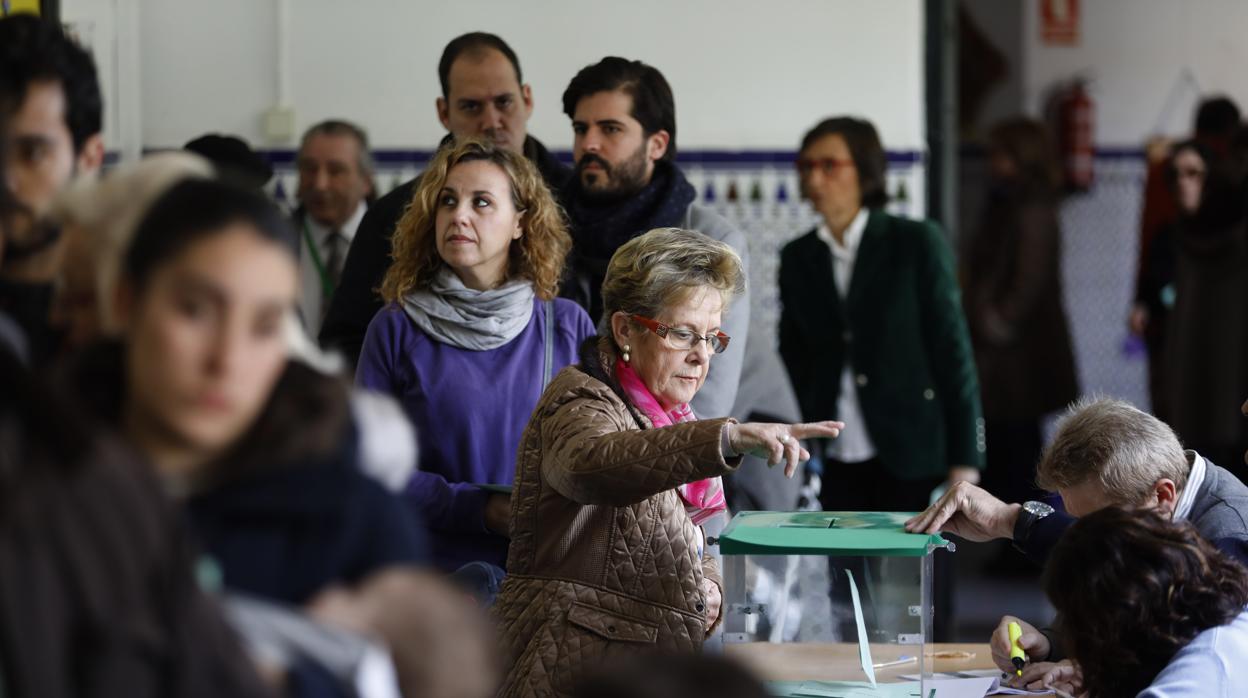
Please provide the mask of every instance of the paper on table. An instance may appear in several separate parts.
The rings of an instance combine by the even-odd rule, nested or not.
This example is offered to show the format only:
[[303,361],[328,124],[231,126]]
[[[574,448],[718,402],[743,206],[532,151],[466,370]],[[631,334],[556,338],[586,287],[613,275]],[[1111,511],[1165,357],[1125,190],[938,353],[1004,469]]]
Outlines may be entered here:
[[859,592],[851,570],[845,569],[849,581],[858,637],[859,652],[862,668],[869,681],[872,688],[877,686],[872,659],[861,606]]
[[929,680],[922,684],[927,693],[920,695],[920,684],[916,681],[897,683],[884,683],[872,686],[865,682],[807,681],[794,688],[791,684],[777,684],[771,686],[773,694],[804,698],[932,698],[983,698],[993,683],[991,678],[962,678],[964,679]]
[[914,682],[880,684],[874,687],[865,682],[825,681],[806,681],[795,687],[790,684],[768,685],[774,695],[791,696],[797,698],[915,698],[919,696],[920,683]]
[[[928,682],[955,679],[991,679],[992,683],[986,691],[986,695],[1051,695],[1055,692],[1049,688],[1032,690],[1013,688],[1002,683],[1002,673],[996,669],[973,669],[955,672],[943,672],[929,675]],[[903,674],[898,677],[904,680],[916,681],[920,678],[918,674]]]
[[994,678],[963,678],[959,679],[939,680],[928,680],[924,682],[924,688],[932,693],[936,698],[984,698],[993,684]]

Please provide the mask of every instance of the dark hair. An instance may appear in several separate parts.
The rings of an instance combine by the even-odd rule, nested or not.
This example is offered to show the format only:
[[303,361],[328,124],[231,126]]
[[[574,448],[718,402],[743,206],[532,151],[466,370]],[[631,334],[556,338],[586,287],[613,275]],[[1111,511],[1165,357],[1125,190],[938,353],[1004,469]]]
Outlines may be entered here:
[[273,169],[270,163],[262,156],[253,150],[249,144],[241,138],[234,135],[210,133],[195,138],[184,145],[184,150],[200,155],[211,162],[221,179],[231,182],[240,186],[259,190],[265,186],[272,177]]
[[1202,631],[1225,624],[1241,613],[1248,602],[1248,571],[1207,543],[1190,523],[1169,521],[1149,510],[1131,511],[1110,507],[1085,516],[1072,525],[1049,556],[1044,582],[1046,593],[1061,616],[1059,631],[1068,654],[1082,667],[1084,686],[1090,696],[1133,695],[1147,687],[1177,652]]
[[65,122],[71,135],[74,151],[80,152],[87,139],[101,132],[103,107],[96,67],[91,56],[56,23],[25,14],[18,14],[0,19],[0,109],[10,113],[19,109],[32,83],[51,81],[59,83],[66,101]]
[[202,179],[186,179],[172,187],[156,200],[137,227],[122,264],[122,275],[141,290],[159,266],[179,254],[197,240],[210,236],[235,223],[246,223],[254,227],[263,239],[278,244],[295,256],[297,240],[287,220],[273,203],[257,192],[221,181]]
[[1215,138],[1201,137],[1181,142],[1172,147],[1164,172],[1167,182],[1175,192],[1177,184],[1177,170],[1174,165],[1175,156],[1184,150],[1192,151],[1202,158],[1205,168],[1198,211],[1183,214],[1193,220],[1187,232],[1199,234],[1203,231],[1213,232],[1238,223],[1248,214],[1245,197],[1248,178],[1248,128],[1240,127],[1235,129],[1220,143]]
[[573,693],[574,698],[684,698],[688,696],[714,696],[718,698],[766,698],[769,694],[761,682],[742,666],[726,658],[705,655],[665,654],[642,654],[605,666],[579,682]]
[[449,98],[449,76],[453,63],[465,52],[479,53],[489,49],[497,50],[506,57],[514,69],[518,86],[523,84],[521,68],[516,54],[506,42],[497,35],[484,32],[470,32],[457,37],[446,45],[439,61],[438,72],[443,98]]
[[1202,141],[1195,139],[1189,139],[1177,143],[1170,147],[1169,153],[1164,164],[1163,175],[1166,183],[1170,188],[1172,192],[1176,191],[1177,181],[1177,170],[1175,166],[1175,158],[1181,151],[1191,151],[1200,157],[1207,169],[1212,166],[1215,158],[1213,153]]
[[1196,112],[1194,127],[1196,136],[1211,136],[1229,138],[1240,125],[1241,114],[1237,105],[1229,98],[1222,95],[1201,100]]
[[301,138],[300,147],[300,153],[311,138],[317,135],[334,136],[347,136],[355,139],[359,152],[359,157],[357,165],[363,175],[371,180],[375,170],[375,166],[367,134],[361,127],[349,121],[338,119],[330,119],[318,123],[306,130]]
[[597,93],[621,90],[632,97],[632,110],[630,116],[640,123],[647,137],[664,129],[669,135],[669,142],[663,160],[674,161],[676,154],[676,119],[674,97],[669,84],[659,70],[640,61],[608,56],[597,63],[584,68],[576,74],[562,96],[563,111],[570,118],[574,118],[577,105],[583,98]]
[[858,173],[862,205],[871,209],[881,208],[887,203],[886,180],[886,156],[877,131],[869,121],[846,116],[837,116],[823,120],[803,136],[800,149],[804,151],[817,141],[829,135],[839,135],[845,140]]
[[998,122],[990,130],[988,136],[989,146],[1002,153],[1013,162],[1018,171],[1019,180],[1026,188],[1048,194],[1055,194],[1061,186],[1061,174],[1052,140],[1045,126],[1039,121],[1028,117],[1018,116]]

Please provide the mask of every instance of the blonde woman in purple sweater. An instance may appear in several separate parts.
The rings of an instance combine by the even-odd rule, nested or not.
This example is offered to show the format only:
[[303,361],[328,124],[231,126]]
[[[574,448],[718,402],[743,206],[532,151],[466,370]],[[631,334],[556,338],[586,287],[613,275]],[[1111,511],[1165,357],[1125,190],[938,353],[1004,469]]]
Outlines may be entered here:
[[449,573],[473,561],[504,566],[507,552],[508,495],[479,485],[511,485],[519,439],[549,377],[576,360],[579,344],[595,334],[590,318],[577,304],[555,297],[571,242],[561,212],[534,166],[522,157],[475,139],[441,149],[428,166],[392,238],[393,260],[380,289],[387,304],[369,324],[356,374],[357,385],[390,393],[400,401],[418,432],[422,463],[406,489],[406,499],[425,517],[432,539],[435,563]]

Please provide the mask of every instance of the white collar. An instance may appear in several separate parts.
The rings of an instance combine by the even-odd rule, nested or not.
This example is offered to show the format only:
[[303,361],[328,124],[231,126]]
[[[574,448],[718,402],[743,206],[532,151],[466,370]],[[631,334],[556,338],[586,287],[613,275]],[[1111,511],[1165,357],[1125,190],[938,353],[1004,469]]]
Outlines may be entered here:
[[817,230],[817,236],[830,246],[833,255],[851,260],[855,259],[868,219],[868,209],[861,207],[843,234],[843,244],[836,240],[826,222],[821,222]]
[[1191,469],[1185,485],[1179,495],[1174,514],[1172,518],[1177,521],[1186,520],[1190,514],[1198,491],[1203,483],[1207,471],[1205,459],[1196,452],[1189,449],[1186,453],[1191,463]]
[[[356,209],[339,230],[341,234],[349,244],[353,240],[357,229],[367,210],[367,203],[362,199]],[[323,247],[325,238],[332,229],[316,221],[305,209],[303,219],[312,238],[319,247]]]

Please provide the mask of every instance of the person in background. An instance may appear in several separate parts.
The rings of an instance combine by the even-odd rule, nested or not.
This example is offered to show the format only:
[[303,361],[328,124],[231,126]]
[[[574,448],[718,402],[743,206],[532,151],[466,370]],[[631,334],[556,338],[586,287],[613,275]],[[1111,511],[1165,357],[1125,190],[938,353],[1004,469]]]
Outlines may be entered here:
[[65,241],[63,267],[52,307],[51,323],[62,333],[64,348],[69,352],[81,350],[107,336],[115,336],[120,330],[112,311],[111,297],[116,287],[122,258],[142,217],[155,201],[176,183],[189,178],[209,179],[214,176],[214,166],[202,157],[182,151],[168,151],[149,156],[137,162],[120,165],[111,171],[109,176],[97,181],[80,181],[63,190],[52,203],[48,219],[61,227]]
[[565,695],[601,660],[652,650],[670,653],[696,652],[720,622],[722,594],[718,566],[707,547],[702,525],[725,511],[721,475],[738,468],[743,454],[752,453],[784,467],[789,477],[809,455],[799,444],[805,437],[835,438],[842,424],[741,424],[728,417],[698,420],[688,405],[707,379],[711,357],[727,349],[731,338],[722,331],[724,310],[745,281],[741,261],[731,247],[695,231],[658,228],[624,243],[612,258],[601,289],[609,333],[585,342],[580,362],[561,371],[544,391],[520,442],[511,507],[508,574],[493,610],[500,626],[506,669],[499,697]]
[[5,262],[0,271],[0,309],[21,327],[33,361],[40,366],[59,353],[59,339],[49,325],[50,308],[64,247],[59,228],[49,222],[46,215],[56,195],[75,179],[94,177],[104,161],[104,146],[101,134],[103,105],[95,64],[89,53],[67,35],[59,25],[24,13],[0,18],[0,112],[5,116],[7,149],[6,170],[15,213],[7,223]]
[[1008,502],[1042,498],[1034,484],[1035,466],[1042,452],[1041,421],[1047,414],[1063,408],[1079,396],[1061,281],[1061,234],[1057,213],[1060,178],[1052,144],[1042,124],[1025,116],[997,123],[988,133],[991,182],[987,203],[978,227],[966,242],[963,257],[963,301],[978,370],[988,443],[984,487]]
[[241,187],[259,191],[264,189],[273,176],[273,166],[243,139],[234,135],[210,133],[195,138],[185,144],[183,150],[203,157],[213,164],[219,178]]
[[1137,275],[1135,303],[1130,320],[1131,331],[1143,337],[1148,351],[1150,400],[1153,414],[1168,422],[1171,413],[1169,388],[1167,379],[1169,367],[1165,359],[1168,319],[1175,302],[1176,239],[1180,222],[1194,218],[1200,209],[1203,188],[1208,174],[1208,166],[1214,159],[1213,151],[1195,139],[1177,143],[1167,149],[1156,181],[1167,186],[1164,202],[1175,210],[1167,212],[1165,220],[1147,235],[1148,245],[1141,243],[1141,258]]
[[[844,116],[825,119],[804,135],[797,163],[803,195],[823,218],[820,226],[782,248],[779,280],[781,304],[779,348],[806,421],[838,419],[850,428],[820,456],[824,465],[819,499],[823,509],[833,511],[911,511],[926,506],[935,487],[963,480],[978,481],[985,459],[986,443],[977,376],[951,250],[940,227],[933,222],[909,220],[885,213],[886,158],[875,126],[864,120]],[[953,628],[953,567],[940,555],[936,566],[938,598],[935,625],[942,640]],[[842,608],[851,607],[847,586],[833,582],[833,602]],[[842,633],[853,632],[846,613]]]
[[[652,229],[673,226],[698,231],[731,246],[748,272],[748,244],[742,231],[713,211],[696,203],[697,193],[676,164],[676,111],[673,93],[661,71],[640,61],[611,56],[578,71],[563,94],[563,111],[572,121],[575,173],[559,196],[568,213],[574,243],[562,295],[583,305],[604,335],[609,318],[603,311],[601,288],[609,261],[622,244]],[[708,417],[729,416],[735,403],[750,326],[749,288],[734,295],[733,304],[724,315],[724,331],[736,339],[737,346],[717,360],[717,369],[691,405],[696,414]]]
[[1202,163],[1196,150],[1185,147],[1174,155],[1176,186],[1187,204],[1199,191],[1199,204],[1193,213],[1180,216],[1173,230],[1174,272],[1174,298],[1167,322],[1165,342],[1166,372],[1163,387],[1173,415],[1170,422],[1185,443],[1227,466],[1241,478],[1248,477],[1248,468],[1239,456],[1248,448],[1248,424],[1240,416],[1237,409],[1248,390],[1248,206],[1248,129],[1243,129],[1222,157],[1207,149]]
[[304,132],[296,159],[299,205],[291,218],[300,237],[300,260],[301,276],[300,313],[308,333],[315,337],[319,331],[322,319],[340,279],[349,248],[369,205],[375,196],[374,167],[367,134],[359,126],[343,120],[326,120],[315,125]]
[[[176,183],[187,178],[207,179],[214,176],[214,167],[200,156],[180,151],[167,151],[148,156],[136,162],[118,165],[100,182],[79,182],[62,192],[53,204],[49,217],[62,226],[66,238],[63,269],[53,305],[52,323],[64,336],[64,348],[70,351],[78,350],[120,331],[110,300],[115,292],[122,260],[140,220],[155,200]],[[360,443],[360,467],[392,491],[402,491],[415,468],[417,459],[415,435],[405,414],[393,398],[365,390],[352,390],[351,405]],[[332,377],[341,375],[341,358],[321,352],[307,336],[293,310],[284,328],[291,358]]]
[[[437,68],[442,95],[435,100],[438,119],[449,133],[439,146],[444,146],[456,139],[478,137],[527,158],[538,170],[549,187],[556,192],[570,173],[538,140],[527,133],[527,123],[535,106],[531,88],[523,81],[519,60],[509,45],[497,35],[474,31],[454,38],[444,49]],[[377,291],[391,262],[391,237],[420,180],[419,175],[378,200],[361,221],[346,260],[342,277],[332,299],[319,336],[320,344],[343,353],[353,367],[357,361],[369,323],[384,304]]]
[[481,485],[510,485],[514,477],[516,451],[525,426],[549,378],[576,359],[579,343],[595,333],[588,317],[578,305],[555,297],[570,242],[561,214],[536,167],[513,151],[477,139],[462,139],[438,152],[423,176],[393,238],[394,262],[383,280],[382,293],[388,304],[370,323],[356,371],[356,385],[396,396],[415,425],[422,445],[422,467],[409,484],[406,498],[424,515],[433,534],[434,560],[449,573],[478,560],[500,568],[506,562],[509,500],[505,493],[483,489]]
[[[379,570],[422,564],[426,557],[419,525],[397,498],[359,470],[357,441],[344,384],[288,359],[284,326],[296,298],[297,278],[293,231],[274,205],[258,193],[213,180],[190,178],[173,185],[144,213],[123,256],[117,284],[110,297],[121,341],[106,341],[89,348],[68,370],[64,382],[77,404],[102,426],[116,432],[147,459],[166,489],[181,505],[204,554],[197,567],[205,580],[222,588],[297,607],[307,605],[320,591],[337,586],[353,586]],[[298,684],[321,681],[320,674],[296,671],[287,679]]]
[[[1175,188],[1171,157],[1178,148],[1163,138],[1150,141],[1147,150],[1149,163],[1145,180],[1136,276],[1136,292],[1128,320],[1129,331],[1144,339],[1148,352],[1149,386],[1152,413],[1167,423],[1173,418],[1165,389],[1166,363],[1164,351],[1169,304],[1163,302],[1158,292],[1173,282],[1175,251],[1172,230],[1182,212],[1183,206]],[[1205,153],[1220,156],[1226,153],[1241,120],[1240,110],[1232,100],[1224,96],[1213,96],[1201,101],[1195,115],[1192,142]]]
[[[949,532],[974,542],[1012,538],[1014,545],[1040,564],[1047,564],[1053,549],[1076,519],[1108,506],[1153,512],[1176,521],[1189,521],[1206,540],[1248,568],[1248,488],[1231,473],[1192,451],[1185,451],[1172,430],[1160,420],[1121,401],[1100,399],[1077,402],[1063,418],[1037,469],[1039,485],[1060,494],[1067,512],[1060,512],[1043,503],[1008,504],[970,483],[957,483],[939,501],[906,523],[907,530],[926,533]],[[1004,617],[991,639],[994,662],[1004,671],[1012,671],[1009,655],[1008,622],[1018,622],[1023,630],[1020,644],[1034,664],[1029,675],[1045,672],[1067,655],[1052,630],[1040,630],[1015,616]]]
[[131,451],[75,416],[75,405],[60,398],[10,351],[8,343],[0,343],[0,482],[0,666],[0,691],[15,698],[62,698],[115,695],[120,685],[132,696],[269,696],[216,602],[203,593],[194,574],[192,546],[178,513],[169,505],[155,477]]
[[1248,570],[1218,551],[1191,524],[1148,512],[1131,511],[1110,507],[1084,517],[1069,529],[1052,553],[1045,576],[1044,590],[1062,618],[1059,634],[1073,661],[1070,667],[1053,676],[1037,678],[1036,683],[1059,683],[1070,692],[1095,698],[1132,695],[1138,698],[1171,698],[1205,696],[1236,696],[1248,694],[1248,677],[1242,670],[1248,659]]
[[931,490],[944,481],[978,481],[985,457],[986,444],[976,369],[949,246],[936,223],[902,219],[885,213],[885,155],[876,130],[869,122],[849,117],[832,117],[820,123],[804,135],[797,164],[803,192],[823,218],[821,225],[783,248],[779,281],[783,309],[780,321],[780,351],[798,395],[804,420],[843,420],[850,428],[829,447],[821,502],[826,510],[912,510],[926,505]]
[[[115,695],[119,685],[133,696],[263,696],[268,694],[214,601],[201,592],[192,573],[190,547],[185,531],[149,470],[133,454],[83,421],[29,365],[28,343],[20,325],[0,309],[0,513],[0,694],[17,697],[61,698]],[[0,109],[0,269],[4,268],[10,232],[28,233],[33,211],[18,201],[13,190],[17,178],[9,176],[9,115]]]

